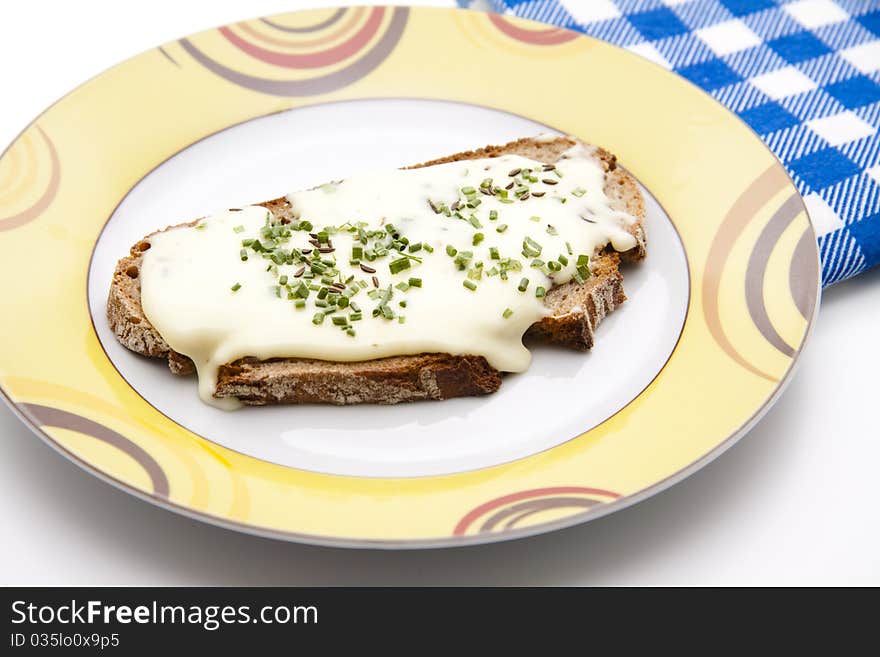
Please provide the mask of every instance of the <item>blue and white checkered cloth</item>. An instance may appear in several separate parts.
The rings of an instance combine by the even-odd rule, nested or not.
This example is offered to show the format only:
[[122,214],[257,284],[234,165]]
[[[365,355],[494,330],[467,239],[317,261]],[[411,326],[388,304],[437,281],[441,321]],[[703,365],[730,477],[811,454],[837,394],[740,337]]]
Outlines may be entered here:
[[789,171],[803,197],[818,232],[824,283],[825,287],[880,264],[880,30],[880,0],[459,0],[459,5],[491,9],[576,30],[623,47],[656,62],[695,83],[740,116],[774,152]]

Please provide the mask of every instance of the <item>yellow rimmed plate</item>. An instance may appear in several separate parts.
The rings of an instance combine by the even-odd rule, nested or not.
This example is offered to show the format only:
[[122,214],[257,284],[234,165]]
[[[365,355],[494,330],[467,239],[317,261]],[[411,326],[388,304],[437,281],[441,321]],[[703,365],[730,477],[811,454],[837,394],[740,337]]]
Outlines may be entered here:
[[[361,7],[287,14],[237,23],[175,41],[126,61],[78,88],[38,117],[0,158],[0,267],[5,285],[5,342],[0,355],[0,385],[13,410],[46,441],[85,469],[144,499],[196,518],[254,534],[321,544],[399,548],[460,545],[519,537],[575,524],[621,509],[680,480],[731,446],[769,408],[790,376],[816,314],[820,281],[815,235],[796,190],[775,158],[740,120],[694,86],[635,55],[569,31],[511,18],[459,10]],[[588,356],[537,348],[530,372],[506,378],[500,392],[487,398],[382,407],[277,407],[224,413],[198,403],[194,383],[119,347],[107,327],[103,309],[113,264],[141,236],[166,225],[342,176],[367,167],[413,163],[463,149],[545,131],[571,134],[611,150],[642,184],[648,204],[649,258],[624,272],[629,301],[599,328],[596,348]]]

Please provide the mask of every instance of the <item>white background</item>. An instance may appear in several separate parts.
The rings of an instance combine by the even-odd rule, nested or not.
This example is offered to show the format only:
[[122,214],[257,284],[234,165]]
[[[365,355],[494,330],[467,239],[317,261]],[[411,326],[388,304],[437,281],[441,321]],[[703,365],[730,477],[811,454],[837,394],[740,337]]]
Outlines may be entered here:
[[[824,292],[817,326],[791,386],[765,419],[737,446],[686,481],[634,507],[580,527],[521,541],[462,549],[409,552],[357,551],[300,546],[235,534],[163,511],[102,483],[61,458],[20,424],[6,408],[0,408],[0,523],[0,584],[295,585],[518,584],[522,585],[791,584],[880,584],[880,492],[877,472],[880,465],[880,431],[877,416],[880,355],[880,268]],[[207,3],[32,0],[0,8],[0,71],[4,90],[0,102],[0,149],[10,142],[29,121],[67,91],[119,61],[158,44],[201,29],[249,17],[336,3],[313,0],[217,0]]]

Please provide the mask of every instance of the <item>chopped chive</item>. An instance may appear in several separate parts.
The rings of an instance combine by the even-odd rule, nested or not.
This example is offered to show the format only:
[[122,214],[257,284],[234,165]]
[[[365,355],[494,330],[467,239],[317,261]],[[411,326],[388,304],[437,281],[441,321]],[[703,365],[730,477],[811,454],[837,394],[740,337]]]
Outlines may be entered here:
[[346,334],[352,337],[355,337],[356,335],[356,331],[352,328],[350,328],[346,330]]
[[469,251],[462,251],[455,257],[454,261],[457,266],[459,270],[464,270],[467,266],[470,261],[473,257],[473,252]]
[[500,258],[498,248],[493,246],[494,247],[490,247],[490,255],[491,259],[495,260],[499,260]]
[[489,221],[493,221],[497,220],[498,216],[498,214],[496,210],[491,210],[489,214]]
[[415,287],[420,288],[422,287],[422,279],[418,278],[409,278],[408,283],[411,287]]
[[475,194],[476,194],[476,189],[470,186],[466,186],[461,188],[460,192],[466,196],[469,196]]
[[297,309],[301,309],[305,307],[306,303],[305,299],[295,299],[294,304]]
[[429,253],[433,253],[434,249],[430,244],[424,243],[423,246],[424,250],[428,252]]
[[539,216],[531,216],[530,219],[530,221],[536,222],[540,222],[541,221],[541,217]]
[[457,253],[457,250],[451,245],[447,245],[446,248],[446,252],[450,257],[454,257]]
[[551,261],[547,263],[547,265],[552,271],[557,272],[561,270],[562,269],[562,265],[557,261]]
[[247,261],[248,259],[248,255],[246,249],[241,249],[240,252],[240,257],[241,261]]
[[483,233],[475,233],[473,237],[472,245],[476,246],[478,245],[484,240],[485,236]]
[[398,317],[398,321],[400,324],[404,324],[406,320],[406,317],[402,315]]
[[568,265],[569,261],[567,257],[565,255],[561,254],[560,254],[557,259],[564,266]]
[[411,264],[409,259],[405,257],[400,258],[390,262],[389,267],[392,274],[396,274],[406,269],[410,268]]
[[537,287],[535,291],[535,295],[537,298],[541,298],[545,296],[546,295],[546,291],[544,287],[540,286],[538,287]]
[[464,287],[468,288],[469,290],[474,291],[477,289],[477,285],[471,280],[469,279],[465,279],[462,283]]
[[332,323],[337,326],[347,326],[348,320],[343,316],[336,316],[332,317]]
[[578,256],[576,263],[576,274],[578,275],[576,279],[580,283],[584,282],[577,279],[584,279],[589,278],[591,274],[589,266],[590,259],[588,255],[582,254]]
[[535,257],[540,255],[542,251],[542,246],[534,240],[528,236],[524,238],[522,245],[522,254],[526,257]]
[[231,291],[235,292],[239,290],[242,287],[240,283],[236,282],[233,286],[230,287]]
[[507,224],[501,224],[496,228],[496,232],[500,233],[504,233],[507,229],[508,228]]
[[529,283],[529,279],[527,278],[522,278],[518,286],[518,290],[521,292],[525,292],[527,290]]
[[325,316],[323,312],[316,312],[312,319],[312,323],[315,325],[319,325],[323,323],[324,319]]
[[565,244],[568,255],[573,255],[573,250],[569,242],[566,242]]
[[398,254],[407,259],[418,263],[422,263],[422,258],[406,253],[402,251],[398,251]]
[[234,226],[233,231],[236,233],[240,233],[244,231],[245,229],[246,228],[242,225],[239,225],[235,227]]
[[507,309],[506,307],[502,314],[503,318],[507,319],[508,318],[513,315],[513,310],[508,307]]

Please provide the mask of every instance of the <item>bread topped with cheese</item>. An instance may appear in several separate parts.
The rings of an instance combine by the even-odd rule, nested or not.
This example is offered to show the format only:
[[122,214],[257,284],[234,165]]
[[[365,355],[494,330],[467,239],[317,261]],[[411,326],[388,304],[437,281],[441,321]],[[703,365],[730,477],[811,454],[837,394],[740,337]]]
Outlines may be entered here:
[[173,374],[198,372],[204,401],[226,407],[283,403],[382,404],[488,394],[500,388],[503,373],[526,370],[530,354],[521,341],[555,343],[577,350],[591,349],[598,323],[625,300],[620,263],[645,257],[645,202],[635,182],[609,152],[568,137],[541,136],[460,153],[404,169],[348,179],[160,231],[140,240],[115,268],[107,306],[109,325],[123,346],[143,356],[166,359]]

